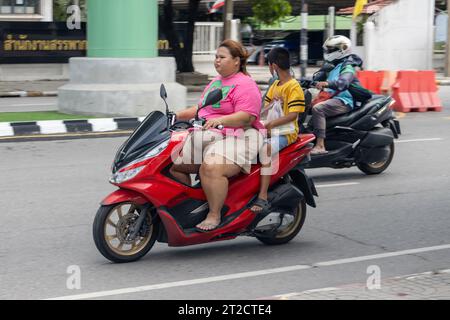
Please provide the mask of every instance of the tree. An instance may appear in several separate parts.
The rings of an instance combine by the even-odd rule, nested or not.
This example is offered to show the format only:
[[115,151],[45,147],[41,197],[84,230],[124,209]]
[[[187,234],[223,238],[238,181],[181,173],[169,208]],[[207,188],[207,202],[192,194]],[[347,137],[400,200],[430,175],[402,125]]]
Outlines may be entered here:
[[291,14],[292,8],[289,2],[285,0],[252,0],[253,5],[252,8],[254,15],[256,21],[268,25],[272,25],[278,22],[284,17]]
[[[174,52],[177,65],[177,71],[182,72],[194,72],[194,68],[192,60],[193,50],[194,27],[198,16],[198,11],[200,0],[189,0],[188,11],[187,37],[182,46],[179,38],[174,26],[174,13],[172,4],[172,0],[164,0],[163,9],[164,18],[162,24],[164,28],[164,32]],[[255,18],[258,22],[270,25],[276,23],[282,18],[290,14],[292,9],[288,1],[284,0],[252,0],[252,7]]]

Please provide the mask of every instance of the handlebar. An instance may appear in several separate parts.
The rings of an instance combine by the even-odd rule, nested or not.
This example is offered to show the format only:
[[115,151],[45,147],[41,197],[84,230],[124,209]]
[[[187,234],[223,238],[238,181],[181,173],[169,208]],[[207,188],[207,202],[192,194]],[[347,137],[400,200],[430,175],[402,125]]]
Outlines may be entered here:
[[[202,118],[198,119],[200,120],[194,120],[194,126],[201,127],[203,127],[205,125],[206,121],[206,119]],[[219,130],[221,130],[225,127],[224,126],[220,124],[221,125],[216,126],[215,128]]]
[[[175,118],[171,117],[169,120],[171,124],[171,129],[180,129],[199,128],[203,128],[206,122],[206,119],[202,118],[197,119],[199,120],[193,119],[192,119],[188,121],[177,121],[175,116]],[[215,128],[221,130],[225,127],[224,126],[220,124]]]
[[299,79],[298,81],[302,88],[307,88],[305,89],[311,88],[315,88],[317,83],[319,82],[315,81],[314,81],[310,79],[302,78],[303,79]]

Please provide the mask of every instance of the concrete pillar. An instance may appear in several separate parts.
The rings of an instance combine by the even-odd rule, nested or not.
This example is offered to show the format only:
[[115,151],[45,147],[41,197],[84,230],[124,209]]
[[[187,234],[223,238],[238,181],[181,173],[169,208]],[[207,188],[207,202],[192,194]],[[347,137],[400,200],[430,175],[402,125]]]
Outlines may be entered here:
[[88,58],[71,58],[69,68],[70,82],[58,89],[58,107],[63,112],[79,114],[121,116],[144,116],[155,110],[165,111],[164,103],[159,97],[159,89],[162,82],[166,86],[168,93],[168,103],[172,110],[177,110],[186,107],[186,88],[175,81],[176,71],[175,59],[171,57],[157,57],[158,13],[157,0],[88,0],[87,38],[88,42]]

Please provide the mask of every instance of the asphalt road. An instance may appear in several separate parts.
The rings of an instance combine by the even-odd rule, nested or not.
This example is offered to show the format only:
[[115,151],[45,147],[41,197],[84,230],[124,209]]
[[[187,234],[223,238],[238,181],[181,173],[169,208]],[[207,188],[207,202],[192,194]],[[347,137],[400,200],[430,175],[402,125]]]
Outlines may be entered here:
[[[369,276],[368,267],[375,265],[381,269],[381,279],[394,276],[450,268],[450,175],[450,111],[448,107],[443,112],[412,113],[400,118],[403,134],[397,144],[394,160],[386,172],[378,176],[365,176],[357,168],[339,170],[315,169],[307,172],[313,177],[319,192],[316,209],[309,208],[303,231],[292,241],[284,246],[269,247],[252,238],[238,238],[234,240],[181,248],[172,248],[164,244],[156,244],[146,257],[137,262],[129,264],[113,264],[103,258],[94,245],[91,233],[92,222],[100,201],[115,188],[108,183],[111,162],[116,151],[125,138],[110,138],[4,143],[0,143],[0,299],[39,299],[67,297],[117,299],[259,299],[289,293],[366,281]],[[80,271],[80,289],[69,289],[73,273],[73,269]],[[411,252],[402,251],[420,248]]]

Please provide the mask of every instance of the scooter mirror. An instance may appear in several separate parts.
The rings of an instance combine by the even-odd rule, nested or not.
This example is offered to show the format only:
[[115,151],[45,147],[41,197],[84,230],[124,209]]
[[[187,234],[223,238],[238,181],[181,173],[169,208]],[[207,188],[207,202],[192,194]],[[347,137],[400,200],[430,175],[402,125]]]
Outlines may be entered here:
[[167,97],[167,94],[164,84],[161,84],[160,89],[160,96],[164,101]]
[[222,100],[222,90],[220,89],[215,89],[210,92],[209,93],[203,105],[202,104],[202,108],[207,106],[215,104],[221,100]]
[[220,89],[215,89],[209,92],[205,101],[200,108],[198,108],[195,116],[195,120],[198,121],[199,119],[198,114],[201,109],[207,106],[215,104],[221,100],[222,98],[222,90]]

